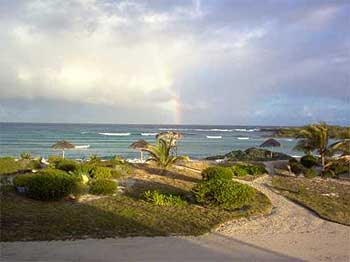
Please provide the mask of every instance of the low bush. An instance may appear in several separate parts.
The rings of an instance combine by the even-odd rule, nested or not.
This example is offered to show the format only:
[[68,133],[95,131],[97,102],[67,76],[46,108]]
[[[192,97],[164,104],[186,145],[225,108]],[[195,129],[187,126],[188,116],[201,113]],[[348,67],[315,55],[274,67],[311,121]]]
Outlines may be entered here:
[[304,177],[309,178],[313,178],[317,176],[317,174],[316,170],[315,170],[311,168],[310,169],[306,169],[304,173]]
[[248,169],[247,171],[246,166],[240,165],[235,165],[230,168],[232,172],[233,176],[239,177],[243,177],[247,175],[248,175]]
[[231,169],[226,167],[209,167],[205,169],[204,169],[201,174],[203,180],[222,179],[227,180],[231,180],[233,177]]
[[0,175],[3,175],[15,173],[22,169],[20,163],[13,158],[9,157],[2,157],[4,158],[0,158]]
[[49,156],[48,159],[49,164],[54,167],[56,167],[56,166],[59,162],[63,160],[63,158],[58,156]]
[[289,164],[292,172],[297,175],[301,175],[301,174],[305,173],[306,169],[304,166],[297,161],[291,160],[293,161],[289,161]]
[[67,172],[71,171],[73,172],[77,169],[79,165],[76,161],[67,159],[62,159],[56,163],[55,167],[58,169],[63,170]]
[[[341,174],[345,173],[349,173],[350,172],[350,168],[349,163],[342,159],[338,159],[340,160],[333,161],[330,165],[327,166],[326,171],[327,172],[329,173],[329,176],[334,176],[334,177]],[[331,174],[333,175],[330,175]]]
[[242,177],[246,176],[247,175],[257,176],[259,175],[268,173],[268,171],[264,168],[266,167],[255,165],[247,165],[237,164],[231,167],[231,168],[233,175],[233,176]]
[[144,191],[144,196],[145,200],[159,206],[184,206],[188,203],[179,196],[172,194],[167,194],[161,193],[158,191],[146,191],[145,193]]
[[300,163],[305,167],[307,168],[311,168],[317,165],[318,165],[319,162],[317,157],[310,155],[306,155],[304,156],[300,159]]
[[92,174],[92,178],[95,179],[107,179],[112,178],[112,169],[106,167],[102,167],[99,166],[95,167]]
[[203,181],[197,184],[192,190],[198,203],[206,205],[214,205],[222,207],[226,209],[237,209],[249,205],[255,194],[255,190],[249,186],[231,180],[227,180],[219,179],[217,180],[213,179],[211,180]]
[[14,177],[13,181],[13,185],[16,187],[26,187],[28,185],[28,181],[32,178],[32,174],[24,174],[22,175],[18,175]]
[[93,180],[90,184],[90,188],[89,192],[92,194],[99,195],[110,195],[116,192],[117,190],[117,183],[114,181],[106,179],[96,179],[98,180]]
[[28,188],[27,195],[29,197],[38,200],[48,201],[55,200],[59,200],[65,197],[74,192],[77,186],[78,181],[74,177],[68,174],[47,170],[44,172],[40,172],[36,174],[29,174],[16,177],[14,182],[15,186],[23,186]]

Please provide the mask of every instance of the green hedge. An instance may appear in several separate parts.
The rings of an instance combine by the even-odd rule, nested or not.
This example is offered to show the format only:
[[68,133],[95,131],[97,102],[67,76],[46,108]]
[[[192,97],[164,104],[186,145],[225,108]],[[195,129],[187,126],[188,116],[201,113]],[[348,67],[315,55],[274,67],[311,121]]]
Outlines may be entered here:
[[66,159],[62,159],[56,163],[55,167],[58,169],[63,170],[67,172],[71,171],[73,172],[79,167],[79,163],[73,160]]
[[2,157],[4,158],[0,158],[0,175],[3,175],[15,173],[22,169],[20,163],[13,158],[9,157]]
[[243,177],[247,175],[250,175],[255,176],[268,173],[264,166],[250,165],[237,164],[231,167],[231,168],[233,175],[234,176]]
[[194,194],[197,202],[201,204],[208,205],[213,205],[222,207],[228,209],[234,209],[241,208],[245,206],[249,205],[255,194],[255,190],[249,186],[231,180],[219,179],[212,179],[210,180],[202,181],[195,186],[192,191]]
[[300,159],[300,163],[305,167],[307,168],[311,168],[317,165],[318,165],[319,161],[315,156],[310,155],[306,155],[304,156]]
[[55,200],[59,200],[65,197],[74,192],[77,187],[78,182],[76,178],[64,172],[59,170],[50,169],[36,174],[29,174],[17,176],[14,181],[15,186],[23,186],[28,188],[27,195],[29,197],[38,200],[48,201]]
[[117,183],[114,181],[106,179],[96,179],[98,180],[93,180],[90,184],[90,192],[91,194],[100,195],[110,195],[116,192],[117,190]]
[[204,169],[201,174],[203,180],[220,179],[231,180],[233,177],[232,172],[229,168],[223,167],[209,167],[205,169]]

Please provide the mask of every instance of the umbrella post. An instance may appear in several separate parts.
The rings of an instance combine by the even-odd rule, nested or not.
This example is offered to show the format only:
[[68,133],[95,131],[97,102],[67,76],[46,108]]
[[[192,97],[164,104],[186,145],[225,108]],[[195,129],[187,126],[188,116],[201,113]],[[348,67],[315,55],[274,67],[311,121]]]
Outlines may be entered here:
[[62,156],[63,160],[65,156],[65,151],[63,149],[62,151]]
[[143,161],[143,152],[144,151],[140,150],[141,156],[141,161]]

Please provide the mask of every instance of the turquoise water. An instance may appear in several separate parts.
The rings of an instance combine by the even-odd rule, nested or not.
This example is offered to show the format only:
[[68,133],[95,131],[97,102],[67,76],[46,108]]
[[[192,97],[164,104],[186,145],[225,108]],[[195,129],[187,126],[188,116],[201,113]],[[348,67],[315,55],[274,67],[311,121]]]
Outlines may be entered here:
[[[167,130],[174,130],[183,133],[184,138],[178,142],[179,147],[178,152],[196,159],[203,158],[207,156],[226,153],[230,151],[240,149],[244,150],[250,147],[257,147],[265,140],[272,135],[272,131],[261,131],[262,127],[256,126],[193,126],[185,125],[181,126],[149,125],[125,125],[103,124],[43,124],[21,123],[0,123],[0,156],[10,156],[19,157],[20,153],[25,152],[29,152],[35,156],[42,156],[47,158],[50,155],[59,155],[60,151],[55,151],[50,148],[56,141],[64,139],[72,143],[77,146],[82,145],[89,145],[89,149],[77,149],[66,151],[66,158],[79,158],[83,159],[94,154],[104,157],[109,157],[115,155],[120,155],[126,158],[135,158],[139,157],[139,153],[129,148],[129,145],[136,140],[143,139],[151,143],[155,141],[155,134]],[[300,152],[295,152],[292,149],[296,142],[294,139],[281,138],[277,139],[283,146],[273,150],[295,155],[300,155]]]

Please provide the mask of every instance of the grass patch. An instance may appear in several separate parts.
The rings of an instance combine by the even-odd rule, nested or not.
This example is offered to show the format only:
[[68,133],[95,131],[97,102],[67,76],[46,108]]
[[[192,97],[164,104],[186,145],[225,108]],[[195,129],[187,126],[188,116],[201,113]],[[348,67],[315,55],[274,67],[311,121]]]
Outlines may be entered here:
[[[133,173],[126,179],[132,179],[133,183],[124,195],[110,196],[84,202],[58,201],[48,203],[29,199],[18,195],[10,190],[2,190],[0,206],[0,221],[2,231],[0,237],[0,241],[58,240],[73,239],[117,237],[142,236],[196,235],[205,233],[210,231],[226,221],[238,218],[267,213],[271,210],[271,204],[269,198],[257,191],[249,205],[243,208],[229,211],[218,207],[205,207],[194,204],[190,201],[185,205],[163,205],[159,206],[145,200],[144,193],[149,190],[156,190],[161,193],[178,195],[185,198],[191,194],[190,189],[202,179],[200,174],[186,170],[181,171],[174,169],[164,171],[148,165],[135,165]],[[119,184],[123,184],[121,179]]]
[[84,203],[62,201],[47,203],[28,199],[7,191],[2,195],[1,208],[1,241],[59,240],[72,239],[141,236],[197,235],[208,232],[213,228],[228,220],[267,212],[271,206],[268,198],[259,192],[249,208],[230,212],[217,208],[204,208],[196,205],[174,206],[158,206],[142,200],[121,195],[108,197]]
[[328,180],[284,177],[274,177],[272,180],[272,185],[282,193],[286,197],[303,205],[317,213],[321,217],[331,221],[347,225],[350,225],[350,185]]

